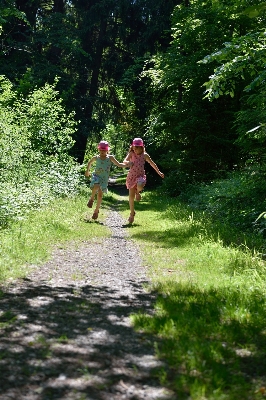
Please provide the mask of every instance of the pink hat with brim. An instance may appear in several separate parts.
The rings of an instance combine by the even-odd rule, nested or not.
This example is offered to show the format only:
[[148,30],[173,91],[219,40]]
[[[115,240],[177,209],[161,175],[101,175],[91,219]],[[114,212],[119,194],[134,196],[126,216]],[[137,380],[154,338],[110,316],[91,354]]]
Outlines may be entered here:
[[109,143],[106,141],[100,141],[100,143],[98,145],[98,149],[100,150],[109,151]]
[[142,139],[140,138],[135,138],[134,140],[133,138],[132,146],[139,146],[144,147],[144,144]]

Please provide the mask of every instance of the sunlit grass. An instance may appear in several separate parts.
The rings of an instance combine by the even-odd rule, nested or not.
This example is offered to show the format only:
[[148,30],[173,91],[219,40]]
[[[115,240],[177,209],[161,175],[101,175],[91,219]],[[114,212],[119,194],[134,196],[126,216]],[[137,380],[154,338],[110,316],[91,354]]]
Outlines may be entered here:
[[[136,204],[136,214],[135,221],[128,229],[130,236],[139,244],[144,265],[148,266],[148,273],[152,280],[151,289],[157,293],[157,298],[154,315],[139,313],[131,317],[136,329],[153,336],[157,356],[167,361],[168,367],[159,369],[158,375],[162,382],[174,390],[179,399],[201,400],[206,399],[264,399],[266,392],[265,360],[266,348],[266,331],[265,327],[266,307],[266,266],[256,250],[254,239],[243,235],[230,227],[213,223],[201,212],[194,212],[176,199],[165,198],[155,191],[144,193],[142,201]],[[129,215],[126,201],[120,208],[125,218]]]
[[[179,399],[203,400],[207,399],[222,400],[256,400],[265,399],[266,391],[266,330],[265,326],[266,312],[266,267],[256,246],[260,247],[260,243],[227,226],[209,220],[202,212],[198,212],[174,199],[167,198],[155,191],[151,192],[145,191],[141,201],[136,204],[136,215],[134,223],[128,226],[128,233],[139,246],[144,265],[151,280],[151,288],[157,296],[154,313],[150,314],[143,312],[132,315],[133,325],[153,342],[157,357],[166,361],[166,367],[160,367],[157,373],[161,383],[174,391]],[[98,223],[89,219],[92,212],[86,205],[88,196],[57,201],[50,207],[40,212],[31,214],[30,218],[15,225],[9,230],[1,231],[1,280],[26,275],[28,266],[40,263],[49,257],[54,246],[68,246],[70,242],[97,241],[111,233],[100,223],[105,217],[108,207],[114,204],[127,220],[129,213],[127,192],[121,196],[110,189],[109,194],[105,196]],[[13,317],[6,314],[0,322],[4,324],[11,323]]]
[[99,221],[91,221],[91,215],[93,211],[87,208],[87,196],[81,196],[76,198],[64,199],[57,199],[48,207],[37,212],[32,212],[26,219],[14,224],[8,229],[0,230],[0,240],[1,244],[0,253],[1,258],[0,263],[0,280],[3,281],[10,278],[22,277],[26,275],[28,271],[28,266],[38,264],[49,258],[54,247],[59,246],[63,247],[69,242],[79,242],[96,240],[102,237],[110,235],[109,230],[99,222],[105,218],[106,210],[103,206],[99,215]]
[[126,170],[117,169],[111,173],[110,177],[111,181],[113,179],[115,179],[116,185],[125,184],[126,180],[127,172],[128,172],[127,168]]

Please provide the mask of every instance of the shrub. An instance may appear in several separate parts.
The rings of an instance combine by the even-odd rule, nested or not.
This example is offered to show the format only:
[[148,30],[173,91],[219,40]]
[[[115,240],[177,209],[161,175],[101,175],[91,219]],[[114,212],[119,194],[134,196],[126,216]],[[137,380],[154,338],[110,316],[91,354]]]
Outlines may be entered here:
[[58,93],[55,89],[55,85],[46,85],[41,88],[36,88],[25,98],[18,94],[10,82],[3,75],[0,79],[0,126],[1,130],[0,141],[0,187],[0,226],[6,226],[14,219],[22,218],[32,209],[37,209],[51,201],[54,196],[68,196],[76,193],[82,181],[80,167],[68,153],[74,143],[72,136],[76,128],[76,124],[73,113],[66,115],[61,101],[58,97]]
[[189,187],[187,191],[181,194],[180,198],[187,202],[191,206],[205,211],[214,218],[235,226],[242,230],[253,232],[263,235],[266,233],[265,226],[265,219],[263,218],[256,220],[259,215],[266,209],[266,201],[265,197],[266,187],[265,175],[263,170],[257,169],[257,171],[253,165],[252,170],[248,169],[240,172],[236,171],[228,174],[227,178],[215,181],[209,184],[196,185],[193,192],[193,187]]

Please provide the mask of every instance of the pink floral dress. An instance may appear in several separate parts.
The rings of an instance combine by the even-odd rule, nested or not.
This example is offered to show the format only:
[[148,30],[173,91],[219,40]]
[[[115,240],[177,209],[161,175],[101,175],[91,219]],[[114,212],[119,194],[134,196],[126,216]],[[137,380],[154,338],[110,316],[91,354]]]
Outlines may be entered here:
[[130,167],[126,180],[126,185],[127,189],[131,189],[135,187],[138,183],[143,184],[143,187],[146,183],[146,176],[144,168],[145,162],[145,158],[144,151],[142,154],[138,155],[131,151],[129,159],[134,163],[132,167]]
[[99,184],[101,189],[103,193],[107,193],[108,191],[107,186],[108,188],[108,181],[110,172],[110,168],[112,163],[108,155],[103,161],[99,156],[97,156],[95,169],[93,173],[92,173],[90,185],[91,189],[94,185],[95,184]]

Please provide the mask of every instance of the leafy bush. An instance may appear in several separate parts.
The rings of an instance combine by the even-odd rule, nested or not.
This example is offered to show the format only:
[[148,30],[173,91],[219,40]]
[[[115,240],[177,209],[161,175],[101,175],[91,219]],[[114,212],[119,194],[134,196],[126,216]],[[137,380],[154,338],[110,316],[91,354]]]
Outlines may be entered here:
[[186,191],[187,187],[191,184],[191,177],[187,174],[181,171],[174,170],[174,171],[169,172],[165,177],[162,184],[163,189],[164,193],[165,193],[171,197],[175,197],[180,195],[181,193]]
[[46,85],[41,88],[37,88],[25,98],[18,94],[10,82],[3,75],[0,79],[0,125],[1,129],[0,142],[0,186],[0,226],[7,226],[12,220],[21,218],[32,209],[37,209],[48,203],[56,196],[68,196],[76,193],[83,179],[79,166],[68,153],[74,143],[72,136],[76,128],[76,123],[74,119],[74,114],[66,115],[60,99],[54,85]]
[[193,187],[193,186],[188,187],[188,190],[179,197],[187,202],[191,206],[205,211],[214,218],[233,225],[239,229],[264,235],[266,234],[266,226],[264,217],[255,221],[259,215],[266,210],[266,200],[265,196],[266,188],[265,173],[259,169],[255,170],[253,165],[252,170],[248,169],[241,172],[233,172],[229,174],[227,178],[215,181],[210,184],[204,184]]

